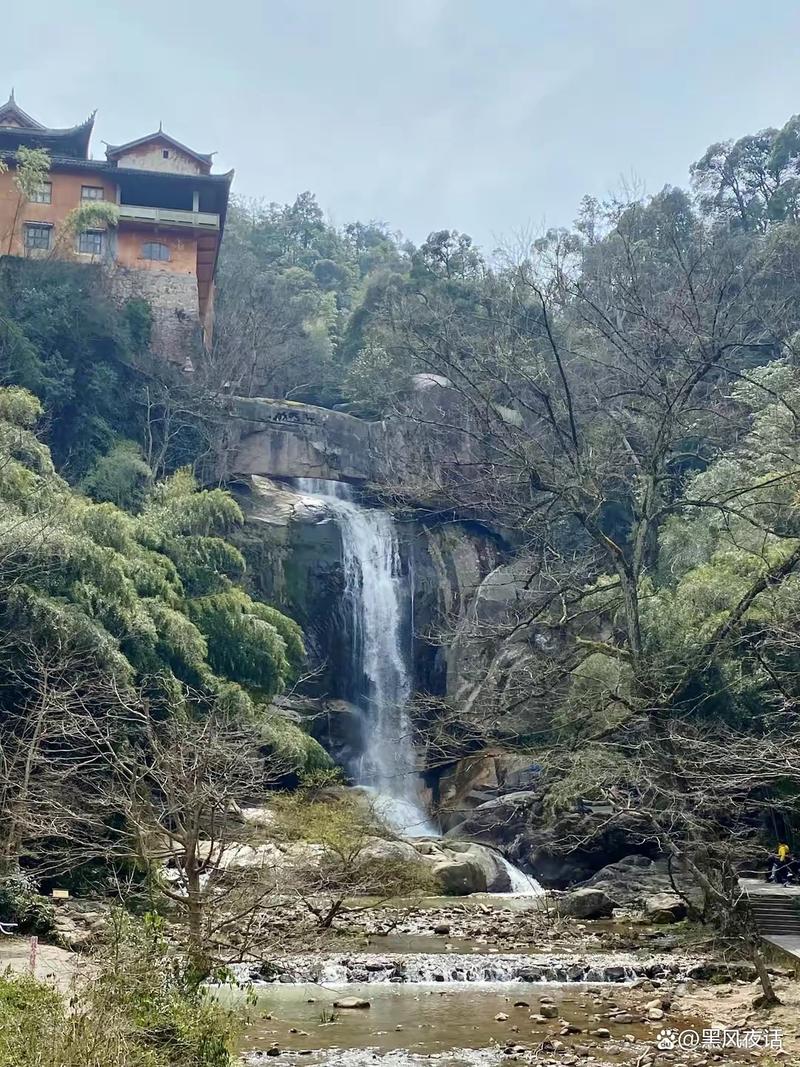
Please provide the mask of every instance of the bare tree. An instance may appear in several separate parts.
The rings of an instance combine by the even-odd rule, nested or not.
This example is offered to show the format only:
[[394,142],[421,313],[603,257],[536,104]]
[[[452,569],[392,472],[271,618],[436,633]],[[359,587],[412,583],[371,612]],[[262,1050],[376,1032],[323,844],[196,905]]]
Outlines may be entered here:
[[3,867],[12,869],[23,854],[43,860],[50,851],[47,843],[63,833],[70,834],[72,823],[70,806],[63,803],[59,786],[61,770],[65,758],[72,762],[72,774],[95,764],[95,754],[80,743],[81,736],[94,731],[92,724],[132,714],[138,697],[109,670],[99,667],[92,657],[71,641],[52,633],[43,644],[30,639],[7,648],[2,681],[12,699],[7,700],[0,725],[0,826]]
[[397,846],[373,806],[360,800],[335,799],[332,803],[302,796],[285,799],[280,809],[282,830],[285,834],[302,842],[302,853],[291,865],[290,892],[314,918],[320,929],[327,930],[346,907],[373,908],[394,898],[410,897],[435,887],[422,862],[411,861],[398,851],[403,845]]

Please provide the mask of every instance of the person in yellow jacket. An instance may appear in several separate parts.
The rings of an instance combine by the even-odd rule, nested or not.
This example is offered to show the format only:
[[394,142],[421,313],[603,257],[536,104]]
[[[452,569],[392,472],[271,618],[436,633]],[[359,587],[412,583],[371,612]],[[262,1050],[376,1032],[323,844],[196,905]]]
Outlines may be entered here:
[[769,866],[769,872],[766,879],[771,882],[785,883],[791,872],[791,851],[787,843],[780,842],[777,847],[775,854],[770,857]]

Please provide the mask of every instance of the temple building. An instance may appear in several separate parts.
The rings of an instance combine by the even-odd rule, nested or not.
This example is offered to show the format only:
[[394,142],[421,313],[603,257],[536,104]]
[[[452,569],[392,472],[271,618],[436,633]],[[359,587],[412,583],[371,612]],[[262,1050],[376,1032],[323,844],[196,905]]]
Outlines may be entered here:
[[[167,358],[183,364],[193,338],[209,344],[213,323],[214,279],[233,173],[212,174],[212,156],[189,148],[159,128],[156,132],[119,145],[106,145],[105,160],[91,159],[89,150],[95,115],[71,129],[48,128],[20,108],[12,94],[0,108],[0,158],[6,166],[0,174],[0,255],[70,258],[78,262],[100,263],[108,270],[114,292],[121,298],[139,296],[149,301],[154,315],[154,345]],[[19,147],[46,149],[50,159],[46,179],[26,198],[14,181]],[[116,204],[114,218],[71,233],[75,209],[97,200]]]

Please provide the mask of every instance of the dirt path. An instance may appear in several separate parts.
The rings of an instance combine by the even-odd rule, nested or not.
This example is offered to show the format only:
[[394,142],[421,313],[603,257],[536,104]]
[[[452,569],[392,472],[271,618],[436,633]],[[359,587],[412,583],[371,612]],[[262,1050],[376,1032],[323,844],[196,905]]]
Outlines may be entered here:
[[758,983],[736,983],[729,985],[695,985],[691,992],[678,998],[673,1006],[687,1013],[711,1021],[715,1025],[736,1029],[768,1029],[781,1031],[784,1053],[792,1064],[800,1062],[800,983],[790,978],[778,978],[773,982],[782,1005],[768,1009],[753,1009],[753,1001],[761,991]]
[[[53,945],[39,944],[37,948],[37,959],[35,973],[37,979],[51,982],[62,991],[66,991],[77,973],[81,960],[77,954]],[[22,937],[3,937],[0,941],[0,972],[10,969],[13,973],[24,974],[30,973],[30,939]]]

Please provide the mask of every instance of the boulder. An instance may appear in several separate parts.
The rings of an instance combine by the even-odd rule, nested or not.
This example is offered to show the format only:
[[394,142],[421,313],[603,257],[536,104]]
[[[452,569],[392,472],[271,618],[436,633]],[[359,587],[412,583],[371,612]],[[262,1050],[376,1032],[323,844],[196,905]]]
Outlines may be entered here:
[[519,790],[480,803],[470,811],[465,810],[445,812],[443,816],[443,823],[448,829],[446,836],[462,836],[492,844],[506,844],[514,840],[524,829],[530,810],[539,798],[535,790]]
[[[219,859],[218,866],[220,870],[243,868],[258,868],[264,871],[274,872],[282,868],[285,864],[285,856],[273,843],[266,843],[254,845],[238,843],[233,843],[225,849]],[[212,848],[204,843],[199,850],[202,854]]]
[[398,415],[379,421],[362,419],[343,411],[282,399],[230,396],[227,401],[238,440],[229,457],[229,467],[234,474],[273,477],[307,477],[393,485],[424,483],[426,474],[433,486],[442,484],[442,466],[476,461],[484,450],[476,434],[457,431],[456,426],[470,427],[469,409],[459,392],[438,376],[425,376],[406,397],[404,405],[413,418]]
[[441,882],[445,893],[451,895],[462,895],[478,892],[510,892],[512,888],[509,871],[501,855],[494,850],[476,842],[448,840],[439,846],[428,856],[417,855],[433,863],[432,872]]
[[658,924],[666,924],[680,921],[688,917],[688,908],[686,902],[675,894],[661,893],[646,898],[644,902],[644,914],[652,922]]
[[[524,859],[542,884],[555,888],[567,888],[591,879],[606,865],[615,864],[631,854],[636,847],[634,840],[640,839],[643,827],[636,813],[619,814],[611,821],[605,813],[584,810],[564,811],[554,816],[545,811],[542,803],[537,803],[530,813],[527,824],[513,853],[514,857]],[[572,843],[577,839],[586,843],[576,847]]]
[[474,858],[467,856],[455,857],[443,860],[436,863],[433,868],[433,873],[439,880],[444,894],[456,896],[488,891],[485,869]]
[[579,888],[567,894],[559,903],[559,909],[561,914],[580,919],[593,919],[609,917],[617,903],[600,888]]
[[372,863],[404,862],[413,864],[421,862],[423,858],[413,845],[405,841],[374,838],[358,853],[358,866],[366,866]]
[[345,996],[334,1001],[333,1008],[342,1009],[369,1009],[371,1006],[370,1001],[365,999],[354,996]]
[[488,893],[509,892],[511,888],[511,882],[507,868],[498,854],[492,850],[478,843],[470,843],[467,855],[472,861],[478,864],[484,873]]
[[277,817],[274,811],[265,806],[259,806],[240,809],[239,815],[245,823],[263,829],[272,829]]
[[[663,858],[654,860],[647,856],[639,854],[632,854],[604,867],[583,883],[586,887],[601,888],[621,906],[644,908],[648,899],[659,897],[669,898],[673,901],[679,901],[672,884],[667,861]],[[681,869],[673,868],[672,879],[691,900],[698,890]],[[670,919],[660,921],[676,921]]]

